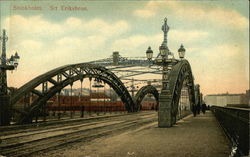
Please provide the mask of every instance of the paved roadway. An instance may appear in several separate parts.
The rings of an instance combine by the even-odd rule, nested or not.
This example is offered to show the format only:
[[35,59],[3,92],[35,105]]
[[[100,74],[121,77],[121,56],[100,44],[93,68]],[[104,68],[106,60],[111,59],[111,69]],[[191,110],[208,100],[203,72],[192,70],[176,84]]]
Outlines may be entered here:
[[40,156],[48,155],[51,156],[63,156],[86,157],[228,157],[230,152],[230,144],[212,113],[208,111],[205,115],[201,114],[196,117],[189,116],[179,121],[178,124],[170,128],[157,128],[157,122],[154,122],[138,129],[110,137],[97,139],[87,144],[74,146],[68,149],[60,150],[61,151],[56,150]]

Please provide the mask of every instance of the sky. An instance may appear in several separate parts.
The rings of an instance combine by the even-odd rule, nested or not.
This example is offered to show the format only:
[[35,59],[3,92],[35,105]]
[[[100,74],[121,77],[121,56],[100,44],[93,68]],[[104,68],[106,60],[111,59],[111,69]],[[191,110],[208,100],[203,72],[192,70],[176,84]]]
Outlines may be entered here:
[[[170,29],[168,33],[168,48],[178,57],[177,51],[182,43],[186,50],[186,54],[185,58],[190,62],[195,80],[201,87],[201,91],[205,94],[226,93],[244,93],[249,87],[249,4],[248,0],[230,0],[192,1],[110,1],[106,0],[100,1],[51,1],[41,0],[29,1],[0,1],[0,22],[1,30],[6,29],[9,38],[7,44],[7,56],[9,57],[17,51],[21,58],[17,70],[8,73],[8,86],[19,87],[37,76],[62,65],[85,62],[109,57],[113,51],[119,51],[122,56],[133,57],[144,56],[148,46],[151,46],[155,57],[159,52],[159,47],[163,39],[163,33],[161,30],[164,18],[167,16]],[[66,7],[79,7],[84,9],[76,11],[62,10]],[[35,10],[30,8],[38,8]]]

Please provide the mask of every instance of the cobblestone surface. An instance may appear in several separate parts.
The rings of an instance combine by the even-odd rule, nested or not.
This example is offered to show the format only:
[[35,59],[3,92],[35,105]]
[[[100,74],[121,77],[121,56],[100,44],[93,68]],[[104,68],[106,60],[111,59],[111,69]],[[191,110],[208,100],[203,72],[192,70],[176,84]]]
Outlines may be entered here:
[[157,123],[153,123],[136,130],[131,131],[118,135],[106,138],[101,138],[91,142],[92,143],[75,146],[64,150],[57,150],[50,152],[46,153],[46,156],[63,156],[86,157],[228,157],[230,152],[230,144],[212,113],[208,111],[205,115],[201,114],[196,117],[189,116],[181,120],[174,126],[170,128],[158,128]]

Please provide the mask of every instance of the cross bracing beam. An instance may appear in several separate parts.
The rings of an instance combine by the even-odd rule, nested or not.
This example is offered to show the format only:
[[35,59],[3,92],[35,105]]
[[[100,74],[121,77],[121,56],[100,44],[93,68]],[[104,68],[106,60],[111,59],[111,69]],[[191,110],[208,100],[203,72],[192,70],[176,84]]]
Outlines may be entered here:
[[55,80],[51,78],[47,80],[49,81],[49,82],[55,85],[59,83]]
[[35,89],[33,89],[30,91],[38,96],[42,97],[43,95],[43,93]]

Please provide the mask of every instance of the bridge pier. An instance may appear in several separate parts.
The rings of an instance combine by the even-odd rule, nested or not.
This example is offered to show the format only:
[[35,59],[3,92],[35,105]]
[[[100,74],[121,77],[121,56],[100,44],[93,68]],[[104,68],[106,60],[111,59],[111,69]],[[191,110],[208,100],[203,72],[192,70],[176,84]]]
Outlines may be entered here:
[[159,103],[158,120],[158,127],[163,128],[170,127],[172,126],[172,122],[171,105],[171,95],[169,90],[162,90],[161,94],[159,96]]
[[8,95],[1,95],[0,98],[0,126],[2,126],[9,125],[10,123],[10,96]]

